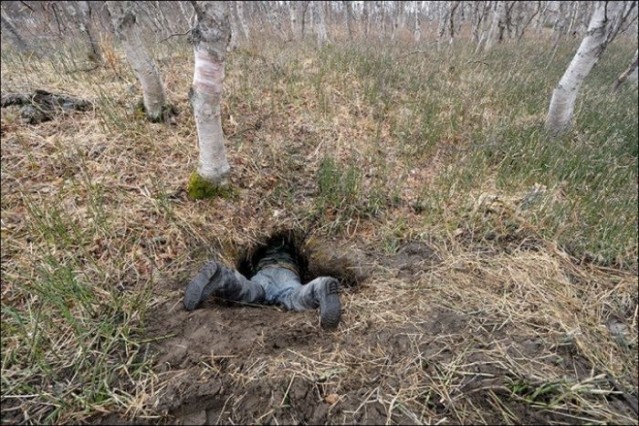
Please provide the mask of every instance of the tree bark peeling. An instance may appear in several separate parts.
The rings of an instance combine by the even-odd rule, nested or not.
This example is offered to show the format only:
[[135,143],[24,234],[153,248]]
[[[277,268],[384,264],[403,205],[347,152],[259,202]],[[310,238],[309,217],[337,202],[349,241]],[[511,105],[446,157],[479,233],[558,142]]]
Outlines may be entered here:
[[199,149],[199,162],[198,173],[200,177],[217,186],[227,185],[230,166],[227,160],[224,142],[224,135],[221,120],[221,101],[223,86],[226,48],[230,38],[230,26],[226,9],[223,4],[216,2],[193,2],[197,17],[197,23],[193,36],[195,64],[193,81],[190,94],[190,100],[193,108],[198,135]]

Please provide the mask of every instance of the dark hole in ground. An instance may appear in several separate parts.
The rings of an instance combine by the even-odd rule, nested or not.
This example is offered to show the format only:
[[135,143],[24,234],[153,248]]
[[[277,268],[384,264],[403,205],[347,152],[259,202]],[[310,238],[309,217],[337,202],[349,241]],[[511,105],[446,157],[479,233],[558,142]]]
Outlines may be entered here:
[[338,279],[343,286],[349,288],[357,287],[368,276],[362,269],[359,261],[347,252],[341,253],[327,242],[316,244],[315,248],[310,246],[306,238],[308,234],[301,230],[287,229],[274,232],[256,244],[242,250],[236,264],[236,269],[242,274],[248,278],[252,277],[257,271],[257,265],[260,259],[264,257],[266,251],[270,248],[282,245],[286,246],[300,272],[300,277],[303,283],[309,282],[315,278],[322,276],[330,276]]

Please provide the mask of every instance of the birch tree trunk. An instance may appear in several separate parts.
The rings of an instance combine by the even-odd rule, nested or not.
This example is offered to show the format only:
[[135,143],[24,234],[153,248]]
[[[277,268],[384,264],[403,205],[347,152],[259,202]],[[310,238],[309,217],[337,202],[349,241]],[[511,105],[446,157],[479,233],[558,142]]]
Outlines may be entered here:
[[535,29],[537,33],[541,33],[543,30],[544,23],[546,22],[546,14],[548,9],[549,3],[550,2],[546,1],[544,2],[543,3],[543,7],[542,7],[540,12],[537,16],[535,20]]
[[471,16],[472,24],[472,36],[473,40],[479,47],[483,30],[482,32],[482,27],[484,23],[484,19],[487,14],[488,10],[488,6],[487,2],[478,2],[473,2],[472,18]]
[[[230,27],[226,6],[221,2],[200,2],[193,1],[192,4],[196,12],[196,25],[192,32],[195,59],[193,83],[189,95],[194,112],[199,144],[199,165],[196,176],[192,177],[189,187],[189,194],[194,198],[216,195],[215,189],[227,185],[230,168],[226,155],[221,118],[221,102],[223,86],[226,50],[230,39]],[[203,187],[210,190],[201,189]]]
[[100,47],[95,37],[91,20],[91,15],[92,13],[90,4],[86,1],[78,1],[77,3],[80,13],[80,30],[86,35],[91,52],[88,58],[95,62],[101,62],[102,58]]
[[10,21],[5,17],[3,12],[0,18],[1,18],[2,30],[3,33],[11,38],[14,45],[19,52],[24,53],[29,51],[29,48],[27,44]]
[[346,11],[346,18],[348,31],[349,35],[349,39],[352,40],[353,38],[353,12],[352,5],[351,1],[347,0],[344,0],[343,3],[345,7]]
[[179,6],[182,18],[184,19],[189,28],[193,27],[195,24],[195,15],[194,11],[191,11],[191,13],[187,13],[184,2],[182,1],[177,1],[178,6]]
[[229,1],[225,2],[228,8],[227,12],[230,26],[231,30],[231,35],[227,49],[228,51],[232,51],[236,49],[238,45],[239,31],[239,25],[236,12],[236,1]]
[[575,103],[579,90],[587,76],[598,61],[608,45],[616,35],[627,16],[624,2],[599,1],[596,5],[585,36],[576,54],[553,92],[545,125],[550,134],[558,135],[571,129]]
[[487,36],[485,45],[485,49],[487,50],[491,49],[495,42],[501,42],[503,39],[503,34],[505,29],[506,23],[506,1],[496,1],[494,8],[493,19],[490,30]]
[[249,39],[250,33],[244,14],[244,7],[243,2],[239,0],[235,2],[237,15],[244,39],[247,40]]
[[517,27],[517,40],[520,41],[523,37],[526,30],[531,23],[539,14],[541,10],[541,1],[537,1],[537,6],[527,19],[521,22]]
[[397,19],[398,23],[397,25],[399,30],[401,30],[405,28],[406,24],[406,1],[404,0],[400,0],[396,6],[398,7],[398,15]]
[[437,50],[440,50],[443,39],[445,32],[448,19],[448,15],[450,11],[450,1],[445,2],[439,2],[437,3],[439,15],[438,18],[439,22],[437,44]]
[[297,21],[296,16],[297,2],[293,1],[289,1],[288,4],[289,15],[290,21],[291,35],[290,40],[295,40],[296,28],[297,28],[296,21]]
[[567,31],[568,34],[572,34],[576,24],[578,11],[580,7],[580,1],[573,1],[572,4],[571,18],[570,18]]
[[461,2],[457,1],[451,1],[449,4],[448,31],[449,29],[449,43],[448,41],[449,46],[453,44],[455,33],[454,19],[455,13]]
[[420,12],[418,8],[416,7],[415,13],[415,17],[414,25],[415,23],[413,35],[415,43],[419,42],[421,38],[421,33],[420,16]]
[[394,41],[398,33],[404,26],[404,21],[405,1],[401,0],[394,3],[394,8],[395,6],[394,13],[390,16],[392,16],[393,28],[391,36],[391,40]]
[[[304,39],[306,32],[306,26],[307,22],[311,23],[308,25],[312,26],[312,9],[313,8],[309,7],[311,2],[309,1],[305,1],[301,6],[301,38]],[[308,20],[307,18],[307,11],[309,15],[309,16]]]
[[317,41],[319,46],[322,47],[329,42],[326,29],[324,13],[324,10],[322,6],[319,1],[312,1],[313,13],[316,20],[315,31],[316,29]]
[[384,5],[382,1],[376,1],[375,4],[375,8],[376,20],[379,20],[380,26],[382,30],[381,33],[381,39],[385,39],[387,34],[385,9]]
[[506,12],[504,18],[504,31],[502,31],[501,36],[500,42],[503,41],[504,33],[507,32],[509,38],[513,38],[516,33],[516,29],[512,19],[514,6],[518,4],[522,4],[522,2],[516,1],[507,2],[506,7]]
[[473,20],[473,39],[477,44],[475,51],[475,54],[481,51],[485,46],[490,35],[490,31],[492,27],[488,24],[489,21],[488,16],[490,11],[493,6],[490,1],[484,1],[482,5],[477,5]]
[[162,23],[168,31],[170,35],[179,32],[173,25],[175,21],[172,18],[171,20],[167,19],[165,12],[164,14],[163,6],[160,1],[156,1],[155,4],[155,8],[157,11]]
[[274,4],[269,4],[265,3],[264,5],[266,10],[267,19],[269,24],[274,30],[277,35],[283,39],[286,39],[287,37],[286,33],[282,27],[281,22],[279,18],[279,11],[275,9],[277,2],[271,2]]
[[316,19],[317,21],[316,15],[314,1],[309,1],[309,18],[308,22],[310,31],[313,32],[317,33],[317,26]]
[[637,76],[639,61],[639,51],[637,51],[631,64],[618,78],[616,81],[613,90],[617,90],[621,84],[622,84],[630,77],[631,80],[637,81]]
[[116,34],[123,46],[128,60],[142,86],[143,100],[147,118],[154,122],[162,121],[162,115],[165,104],[165,95],[157,66],[143,43],[136,16],[133,10],[131,2],[125,1],[107,1],[107,7],[111,17]]
[[372,17],[371,18],[370,2],[366,1],[363,4],[363,13],[364,27],[364,31],[365,37],[368,37],[370,30],[370,24]]

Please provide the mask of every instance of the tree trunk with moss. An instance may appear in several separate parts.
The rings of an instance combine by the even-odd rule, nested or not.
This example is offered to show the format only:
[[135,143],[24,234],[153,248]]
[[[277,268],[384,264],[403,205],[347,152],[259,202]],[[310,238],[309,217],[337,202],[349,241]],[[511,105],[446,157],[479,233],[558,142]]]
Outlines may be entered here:
[[156,122],[162,120],[163,109],[165,105],[165,96],[158,69],[148,50],[143,43],[136,16],[130,1],[107,1],[107,7],[112,19],[115,31],[124,48],[128,61],[132,67],[142,87],[145,112],[149,120]]
[[197,23],[192,32],[195,61],[193,82],[190,92],[190,100],[193,108],[198,135],[199,147],[199,165],[196,176],[192,177],[189,187],[189,194],[196,199],[205,196],[215,195],[216,191],[200,191],[195,188],[208,185],[212,188],[222,188],[227,185],[230,168],[226,155],[221,118],[221,101],[224,77],[225,57],[231,31],[226,8],[223,2],[197,2],[193,1],[192,4],[196,11]]

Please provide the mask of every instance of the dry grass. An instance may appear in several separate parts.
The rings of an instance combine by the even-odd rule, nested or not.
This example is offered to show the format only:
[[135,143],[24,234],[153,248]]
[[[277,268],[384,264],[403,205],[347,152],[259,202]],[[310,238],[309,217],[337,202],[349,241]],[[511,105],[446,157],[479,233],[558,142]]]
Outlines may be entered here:
[[[610,186],[634,174],[634,183],[608,188],[604,179],[585,203],[578,201],[592,176],[582,172],[585,163],[556,164],[547,174],[529,160],[543,151],[541,103],[563,65],[542,80],[517,81],[537,64],[508,46],[483,58],[490,66],[468,62],[461,48],[449,54],[419,53],[406,56],[406,49],[348,45],[330,46],[320,52],[301,42],[276,49],[265,43],[233,51],[228,62],[224,118],[235,198],[192,202],[185,197],[184,186],[197,161],[196,136],[187,98],[192,66],[188,49],[159,51],[168,99],[182,111],[175,126],[148,123],[134,114],[138,87],[124,60],[110,50],[108,65],[89,73],[65,73],[65,58],[29,63],[7,53],[2,62],[2,92],[42,88],[92,99],[96,108],[88,113],[74,113],[37,126],[22,125],[15,109],[2,110],[2,423],[78,422],[109,412],[137,421],[170,419],[161,408],[180,376],[158,369],[148,343],[170,337],[173,329],[149,338],[144,328],[163,305],[179,305],[182,285],[204,258],[215,257],[232,265],[241,250],[283,227],[310,231],[310,239],[366,253],[367,281],[344,293],[344,321],[337,334],[319,337],[316,325],[292,315],[283,326],[284,332],[298,332],[321,344],[298,345],[273,353],[263,339],[250,343],[251,353],[194,355],[196,376],[220,378],[230,390],[217,421],[309,422],[300,400],[326,405],[327,423],[385,422],[390,423],[637,423],[637,346],[636,227],[622,225],[636,219],[636,157],[621,148],[636,141],[636,116],[599,91],[603,84],[585,89],[607,109],[611,122],[597,129],[589,119],[565,143],[583,143],[583,151],[596,153],[596,141],[605,140],[618,149],[618,157],[568,157],[583,161],[599,158],[606,168],[614,161],[619,173],[608,176]],[[406,256],[401,249],[415,240],[427,243],[437,258]],[[522,72],[503,74],[510,53]],[[250,406],[251,394],[262,390],[268,402]],[[507,90],[524,90],[527,84],[540,93],[504,95]],[[545,187],[538,197],[529,189]],[[593,113],[584,105],[580,117]],[[631,88],[619,96],[632,97]]]

